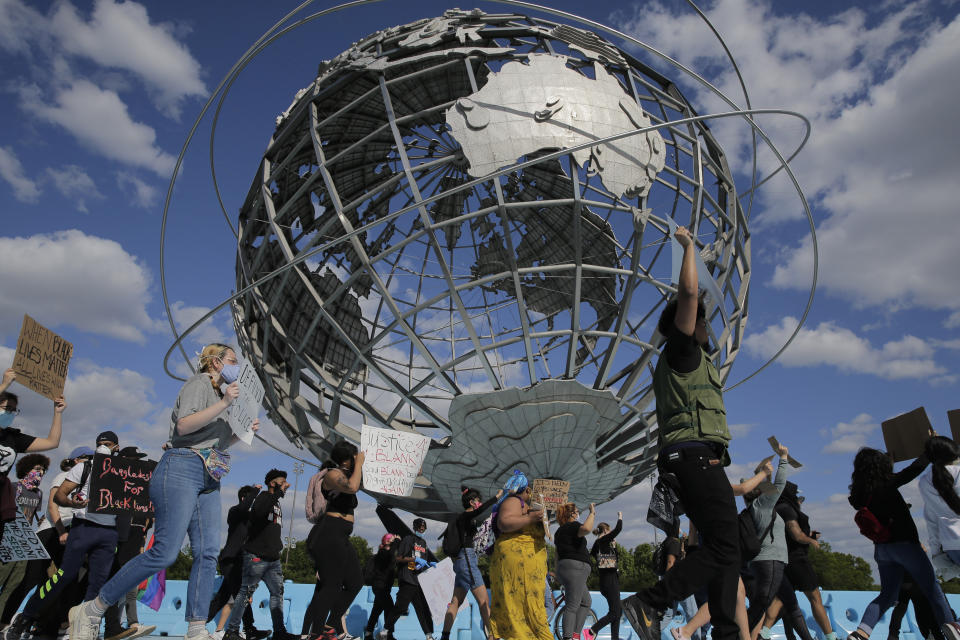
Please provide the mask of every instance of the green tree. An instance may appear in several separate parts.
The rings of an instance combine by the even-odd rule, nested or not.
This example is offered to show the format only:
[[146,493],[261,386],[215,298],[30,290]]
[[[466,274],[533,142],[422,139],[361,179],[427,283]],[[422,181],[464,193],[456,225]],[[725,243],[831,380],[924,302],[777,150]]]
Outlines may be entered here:
[[821,541],[819,549],[809,548],[809,558],[821,582],[823,589],[831,590],[875,591],[880,588],[874,584],[871,568],[867,561],[858,556],[833,551],[827,542]]
[[188,580],[193,562],[192,552],[190,546],[184,546],[180,551],[176,560],[171,566],[167,568],[165,576],[167,580]]

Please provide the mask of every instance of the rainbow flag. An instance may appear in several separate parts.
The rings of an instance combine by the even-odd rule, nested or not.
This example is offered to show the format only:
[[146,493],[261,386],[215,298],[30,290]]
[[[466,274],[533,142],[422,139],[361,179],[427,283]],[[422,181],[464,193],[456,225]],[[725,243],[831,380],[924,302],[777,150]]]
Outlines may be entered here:
[[[138,586],[138,600],[148,606],[153,610],[158,611],[165,594],[165,569],[141,582]],[[152,536],[146,547],[147,550],[154,545],[154,536]]]

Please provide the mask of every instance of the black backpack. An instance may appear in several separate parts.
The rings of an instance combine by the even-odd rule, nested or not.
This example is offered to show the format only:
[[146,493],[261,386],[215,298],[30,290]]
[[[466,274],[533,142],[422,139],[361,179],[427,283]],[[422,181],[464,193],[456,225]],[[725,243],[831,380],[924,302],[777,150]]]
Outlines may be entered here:
[[442,545],[442,551],[449,558],[454,559],[459,556],[462,549],[461,537],[459,529],[457,516],[451,516],[445,530],[441,535],[443,540]]
[[772,529],[778,514],[774,510],[770,523],[761,535],[757,535],[755,522],[748,506],[740,512],[738,517],[739,527],[739,541],[741,557],[741,563],[745,564],[757,556],[760,552],[763,538],[769,534],[773,539]]

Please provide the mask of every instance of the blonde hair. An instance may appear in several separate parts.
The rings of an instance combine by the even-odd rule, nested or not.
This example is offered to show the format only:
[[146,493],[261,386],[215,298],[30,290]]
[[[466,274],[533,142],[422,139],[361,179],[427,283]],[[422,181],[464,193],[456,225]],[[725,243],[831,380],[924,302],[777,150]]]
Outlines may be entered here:
[[566,524],[574,520],[573,514],[577,509],[575,503],[570,502],[561,505],[558,507],[556,516],[557,522],[562,525]]
[[211,343],[203,348],[199,355],[198,364],[198,371],[209,373],[214,359],[222,359],[227,350],[234,350],[230,346],[219,343]]

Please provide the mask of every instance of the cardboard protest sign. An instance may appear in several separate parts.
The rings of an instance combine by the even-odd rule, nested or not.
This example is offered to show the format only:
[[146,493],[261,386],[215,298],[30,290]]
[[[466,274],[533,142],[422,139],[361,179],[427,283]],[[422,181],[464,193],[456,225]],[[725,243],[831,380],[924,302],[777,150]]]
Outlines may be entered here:
[[253,366],[244,358],[238,356],[238,363],[240,367],[240,372],[236,381],[238,385],[240,393],[236,400],[231,404],[228,413],[228,421],[233,431],[239,439],[248,445],[252,444],[254,433],[252,429],[253,421],[258,418],[265,391],[263,386],[257,375]]
[[430,438],[419,434],[379,428],[364,424],[361,431],[360,449],[366,454],[363,469],[363,486],[366,490],[390,495],[405,496],[410,495],[429,448]]
[[570,486],[570,482],[554,479],[534,479],[531,492],[533,499],[539,502],[541,494],[543,497],[543,505],[548,512],[556,512],[559,506],[567,502],[567,498]]
[[72,355],[73,345],[33,320],[30,316],[25,314],[13,362],[13,367],[19,383],[52,400],[62,395],[67,374],[68,364]]
[[15,520],[5,523],[2,542],[0,542],[0,564],[23,560],[49,560],[50,558],[35,532],[20,509],[17,509]]
[[931,436],[932,427],[923,406],[914,410],[882,422],[881,426],[884,440],[888,452],[895,462],[915,459],[924,452],[924,445]]
[[[418,574],[418,581],[428,605],[435,626],[441,626],[449,603],[452,598],[455,581],[455,577],[452,559],[446,558],[433,567],[429,568]],[[462,607],[461,610],[468,608]]]
[[948,421],[950,426],[952,439],[956,442],[960,443],[960,409],[947,411]]
[[[768,442],[771,446],[775,454],[779,455],[780,444],[775,436],[771,436],[768,438]],[[787,463],[795,468],[799,468],[803,466],[801,463],[788,454],[787,459]]]
[[766,464],[772,461],[775,456],[772,455],[765,458],[759,462],[755,469],[754,473],[756,474],[761,472]]
[[90,489],[88,509],[90,512],[119,515],[124,514],[152,515],[154,510],[149,494],[149,483],[157,463],[156,461],[97,454],[93,458],[90,476]]

